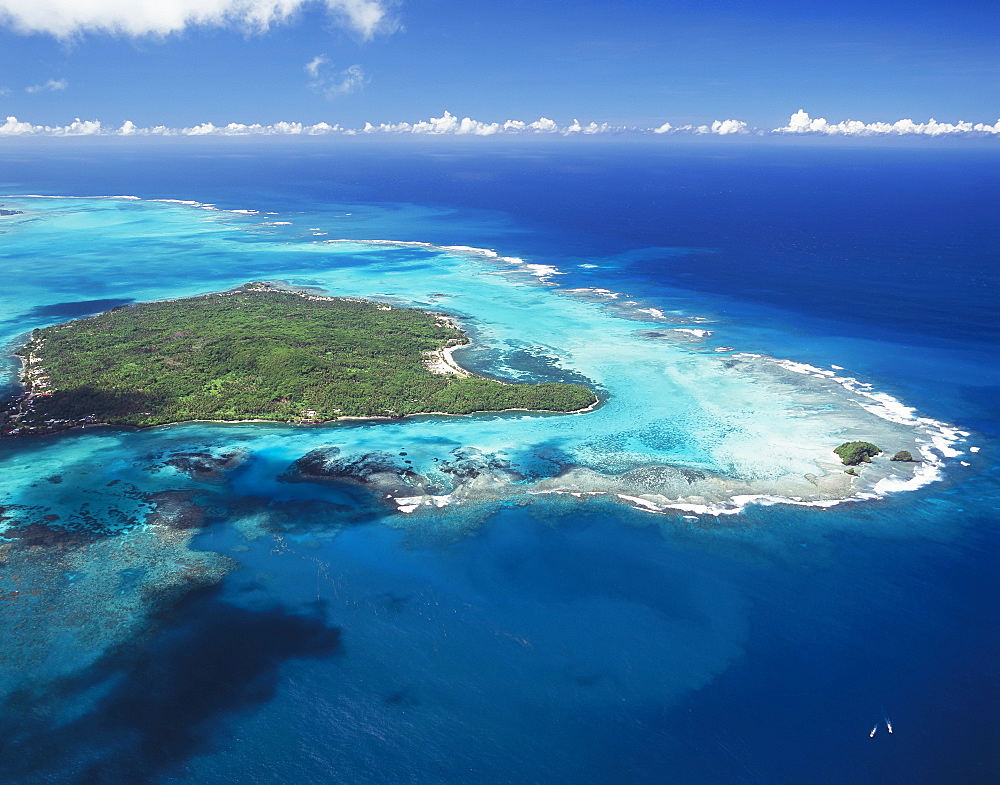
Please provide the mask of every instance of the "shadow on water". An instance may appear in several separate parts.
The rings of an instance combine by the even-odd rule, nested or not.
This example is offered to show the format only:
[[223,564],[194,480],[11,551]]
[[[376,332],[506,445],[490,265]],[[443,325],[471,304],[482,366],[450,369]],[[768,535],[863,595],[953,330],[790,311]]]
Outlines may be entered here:
[[[16,695],[7,701],[0,719],[0,780],[9,783],[56,783],[87,785],[103,783],[153,783],[194,756],[211,751],[226,716],[252,711],[272,699],[278,689],[281,665],[290,659],[327,657],[341,652],[340,631],[324,622],[321,607],[312,615],[297,614],[281,607],[246,609],[220,600],[217,588],[202,590],[175,607],[166,620],[166,626],[139,650],[122,650],[42,695]],[[88,711],[68,723],[55,715],[60,709],[86,701],[99,694]]]

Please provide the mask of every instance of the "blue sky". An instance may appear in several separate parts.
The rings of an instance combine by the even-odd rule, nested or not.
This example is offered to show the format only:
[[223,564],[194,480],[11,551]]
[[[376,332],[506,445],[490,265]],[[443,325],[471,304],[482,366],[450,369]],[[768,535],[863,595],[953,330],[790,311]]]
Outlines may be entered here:
[[98,119],[109,128],[130,120],[138,126],[292,122],[342,124],[416,122],[448,111],[488,122],[542,117],[654,128],[667,121],[675,126],[735,118],[765,130],[781,126],[800,108],[829,120],[892,121],[903,119],[994,123],[1000,115],[1000,4],[996,0],[803,2],[712,0],[625,0],[617,2],[398,0],[0,0],[0,116],[42,125],[64,125],[75,118]]

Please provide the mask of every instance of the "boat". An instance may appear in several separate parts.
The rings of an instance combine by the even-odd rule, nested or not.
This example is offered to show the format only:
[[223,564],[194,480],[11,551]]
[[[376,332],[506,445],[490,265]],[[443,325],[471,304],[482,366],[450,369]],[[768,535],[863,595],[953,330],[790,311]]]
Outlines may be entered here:
[[875,735],[878,727],[877,723],[873,728],[870,733],[870,738],[873,738]]
[[887,716],[884,718],[889,734],[893,733],[893,730],[891,722]]

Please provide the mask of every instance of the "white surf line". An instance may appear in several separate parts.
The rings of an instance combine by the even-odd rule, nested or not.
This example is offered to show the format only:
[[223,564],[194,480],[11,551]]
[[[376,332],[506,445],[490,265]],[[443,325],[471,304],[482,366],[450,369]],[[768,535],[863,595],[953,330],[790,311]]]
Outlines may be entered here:
[[21,198],[28,199],[56,199],[79,200],[116,200],[174,204],[225,213],[248,215],[258,215],[261,211],[245,209],[224,209],[210,203],[205,203],[193,200],[186,200],[162,198],[145,198],[133,195],[93,195],[87,196],[67,195],[20,194],[22,195],[11,195],[4,198],[15,199]]
[[472,253],[490,258],[499,258],[499,254],[495,250],[470,246],[458,245],[454,245],[450,246],[440,246],[443,250],[456,251],[466,253]]
[[397,505],[397,511],[404,513],[411,513],[423,506],[428,507],[441,508],[447,506],[452,503],[452,494],[445,495],[426,495],[407,497],[394,497],[393,500]]
[[829,508],[843,503],[878,498],[875,494],[868,492],[860,492],[850,497],[823,500],[805,501],[800,498],[763,494],[733,495],[730,499],[731,504],[719,502],[713,504],[689,503],[680,499],[663,503],[654,502],[635,495],[618,493],[613,491],[581,491],[562,488],[562,489],[528,490],[529,495],[568,495],[580,498],[591,496],[613,496],[641,511],[662,514],[671,514],[675,511],[693,513],[682,517],[691,520],[695,520],[704,515],[715,517],[738,514],[751,504],[766,506],[781,504],[822,508]]
[[580,287],[582,288],[568,289],[564,289],[564,293],[585,293],[597,296],[602,296],[611,299],[617,299],[623,296],[627,297],[628,295],[604,288],[594,287]]
[[582,498],[588,496],[612,495],[640,511],[668,515],[677,512],[689,513],[683,517],[690,520],[703,516],[719,517],[739,514],[750,506],[764,506],[785,505],[828,509],[842,504],[855,503],[883,498],[888,493],[917,489],[938,478],[938,467],[928,467],[928,471],[935,474],[930,480],[922,477],[916,479],[884,478],[877,483],[871,491],[860,491],[850,496],[828,499],[804,500],[800,497],[789,497],[771,494],[735,494],[727,500],[713,503],[687,502],[682,499],[654,502],[636,495],[619,493],[612,491],[581,491],[566,489],[530,490],[529,495],[559,494]]
[[258,210],[238,208],[227,209],[218,207],[214,204],[197,201],[166,198],[145,198],[133,195],[91,195],[87,196],[71,195],[16,194],[3,197],[11,199],[16,199],[20,198],[29,199],[117,200],[172,204],[191,207],[225,213],[251,216],[261,214]]
[[356,245],[382,247],[399,247],[401,248],[412,247],[435,248],[440,247],[428,242],[420,241],[386,240],[377,239],[330,238],[319,242],[330,244],[352,244]]
[[64,195],[20,194],[14,194],[12,195],[5,195],[4,198],[13,199],[21,198],[42,199],[96,199],[100,200],[105,199],[110,200],[112,199],[134,201],[146,201],[141,197],[130,195],[94,195],[86,196]]

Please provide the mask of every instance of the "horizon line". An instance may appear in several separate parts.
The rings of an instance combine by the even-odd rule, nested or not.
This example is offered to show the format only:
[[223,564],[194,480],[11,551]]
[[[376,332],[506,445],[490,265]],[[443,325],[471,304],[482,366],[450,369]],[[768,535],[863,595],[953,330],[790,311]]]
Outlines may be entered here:
[[744,121],[732,118],[699,125],[687,124],[675,126],[666,121],[655,128],[592,122],[584,125],[575,119],[570,124],[562,125],[544,116],[534,121],[508,120],[502,122],[485,122],[466,117],[460,119],[446,110],[441,116],[412,123],[366,123],[358,129],[322,121],[314,124],[282,121],[271,124],[231,122],[220,126],[208,121],[185,127],[170,127],[163,125],[141,127],[127,119],[118,127],[104,125],[101,121],[76,118],[70,124],[59,126],[37,125],[9,116],[0,126],[0,137],[210,137],[283,136],[385,136],[400,135],[488,137],[497,135],[560,136],[758,136],[848,136],[857,137],[914,136],[937,137],[969,136],[983,138],[1000,137],[1000,118],[993,125],[966,121],[940,122],[933,118],[925,122],[915,122],[908,118],[893,122],[848,120],[832,123],[823,118],[813,118],[802,108],[791,115],[786,126],[770,129],[755,127]]

